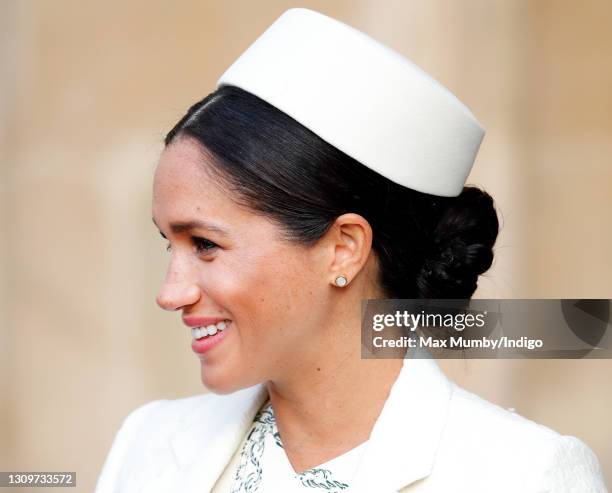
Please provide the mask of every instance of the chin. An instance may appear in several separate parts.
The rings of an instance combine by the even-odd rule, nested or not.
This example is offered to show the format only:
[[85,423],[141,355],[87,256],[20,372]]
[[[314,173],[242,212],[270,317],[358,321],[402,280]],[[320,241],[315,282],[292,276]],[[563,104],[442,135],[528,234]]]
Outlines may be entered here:
[[241,384],[243,382],[229,371],[224,371],[220,368],[213,369],[208,367],[206,363],[202,361],[201,368],[201,379],[202,383],[207,390],[216,394],[228,394],[249,386],[249,384]]

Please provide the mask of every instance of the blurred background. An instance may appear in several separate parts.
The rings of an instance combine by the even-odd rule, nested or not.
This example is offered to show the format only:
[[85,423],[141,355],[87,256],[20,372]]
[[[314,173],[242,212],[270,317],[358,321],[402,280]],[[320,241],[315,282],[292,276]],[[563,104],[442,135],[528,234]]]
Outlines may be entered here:
[[[150,198],[153,172],[164,135],[194,102],[214,90],[217,78],[286,8],[310,7],[352,25],[410,58],[459,97],[488,129],[468,184],[481,185],[495,197],[502,222],[493,268],[481,278],[476,298],[612,298],[612,3],[608,0],[465,0],[203,1],[134,1],[0,0],[0,180],[1,214],[0,251],[2,282],[0,286],[0,470],[77,471],[78,491],[91,491],[121,420],[138,405],[158,398],[177,398],[203,392],[198,361],[190,349],[190,336],[177,315],[161,312],[154,300],[168,260],[163,243],[151,221]],[[612,486],[612,360],[446,360],[439,362],[456,382],[492,401],[557,430],[583,439],[596,453]]]

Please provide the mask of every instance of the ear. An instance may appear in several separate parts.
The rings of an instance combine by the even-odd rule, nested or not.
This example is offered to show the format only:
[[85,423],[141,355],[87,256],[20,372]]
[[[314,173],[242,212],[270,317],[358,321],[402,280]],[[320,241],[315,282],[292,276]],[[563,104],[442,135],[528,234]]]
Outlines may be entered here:
[[370,225],[366,219],[356,213],[347,213],[338,217],[332,225],[326,234],[329,244],[333,251],[331,264],[329,266],[329,280],[332,285],[338,276],[345,276],[349,284],[363,268],[369,257],[371,249],[373,233]]

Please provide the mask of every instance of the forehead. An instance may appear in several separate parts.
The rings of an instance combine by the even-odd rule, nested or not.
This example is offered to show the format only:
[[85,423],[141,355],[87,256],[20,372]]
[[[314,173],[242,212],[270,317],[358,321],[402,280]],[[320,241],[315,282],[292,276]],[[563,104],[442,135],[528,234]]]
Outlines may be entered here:
[[210,179],[206,170],[209,165],[207,157],[203,151],[203,149],[194,139],[183,137],[173,142],[162,151],[155,172],[155,179],[154,184],[156,188],[160,188],[183,183],[189,182],[196,179],[194,185],[198,185],[202,180],[207,181]]
[[230,198],[222,183],[207,170],[211,162],[197,142],[190,138],[181,138],[164,149],[158,162],[155,172],[153,188],[153,216],[158,223],[167,221],[193,219],[192,215],[205,215],[217,219],[236,220],[249,213],[244,209],[240,207],[234,202]]

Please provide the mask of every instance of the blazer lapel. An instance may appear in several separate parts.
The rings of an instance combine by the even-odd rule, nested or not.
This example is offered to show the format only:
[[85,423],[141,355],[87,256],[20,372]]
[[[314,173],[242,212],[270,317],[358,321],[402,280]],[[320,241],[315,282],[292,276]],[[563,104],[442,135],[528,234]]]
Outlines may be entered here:
[[368,444],[353,482],[356,491],[396,492],[410,484],[429,475],[435,462],[435,456],[447,418],[453,385],[446,377],[435,361],[425,352],[420,351],[420,358],[406,357],[399,375],[393,386],[371,433]]
[[[236,451],[253,421],[255,415],[267,397],[267,390],[265,384],[260,384],[226,395],[208,394],[209,401],[202,401],[196,406],[182,419],[179,429],[171,435],[163,449],[168,453],[158,455],[165,458],[163,462],[148,468],[151,474],[145,481],[141,491],[148,493],[178,491],[185,493],[201,493],[211,490]],[[158,467],[164,470],[154,470]]]

